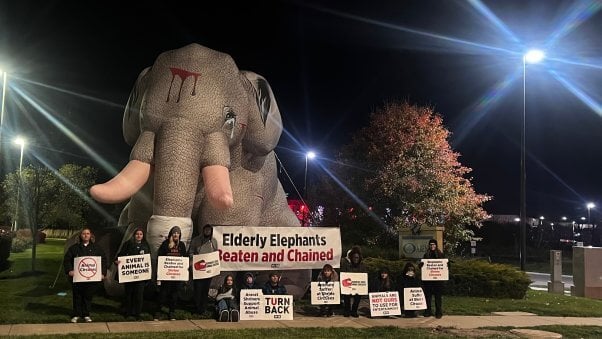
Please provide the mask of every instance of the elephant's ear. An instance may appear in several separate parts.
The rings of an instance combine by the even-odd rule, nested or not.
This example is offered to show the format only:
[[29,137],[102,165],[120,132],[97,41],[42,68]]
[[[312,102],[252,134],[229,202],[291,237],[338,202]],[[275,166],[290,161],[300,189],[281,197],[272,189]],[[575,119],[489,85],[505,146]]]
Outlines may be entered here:
[[150,69],[150,67],[146,67],[139,75],[130,94],[125,108],[122,125],[123,135],[127,144],[133,147],[135,144],[141,132],[141,121],[142,117],[140,108],[141,108],[142,101],[146,87],[146,80],[148,77],[146,76]]
[[252,171],[257,171],[262,167],[266,157],[276,146],[282,132],[282,122],[280,112],[270,85],[265,78],[253,72],[247,71],[241,71],[241,73],[248,82],[246,87],[255,101],[257,108],[253,107],[249,110],[248,125],[247,131],[243,140],[243,167]]

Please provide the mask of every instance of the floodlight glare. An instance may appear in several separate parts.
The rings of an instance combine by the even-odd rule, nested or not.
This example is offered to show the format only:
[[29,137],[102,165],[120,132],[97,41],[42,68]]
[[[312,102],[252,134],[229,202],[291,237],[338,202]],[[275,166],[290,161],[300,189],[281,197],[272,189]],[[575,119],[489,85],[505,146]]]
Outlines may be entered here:
[[586,207],[589,209],[594,208],[595,208],[595,204],[590,202],[591,203],[588,203]]
[[310,152],[307,152],[306,157],[307,155],[307,158],[311,159],[315,158],[316,154],[312,151],[308,151]]
[[14,143],[17,145],[22,146],[24,146],[26,142],[24,138],[20,137],[18,137],[14,139]]
[[530,50],[524,55],[524,59],[526,62],[531,64],[538,63],[544,59],[545,58],[545,54],[544,52],[540,50],[534,49],[535,50]]

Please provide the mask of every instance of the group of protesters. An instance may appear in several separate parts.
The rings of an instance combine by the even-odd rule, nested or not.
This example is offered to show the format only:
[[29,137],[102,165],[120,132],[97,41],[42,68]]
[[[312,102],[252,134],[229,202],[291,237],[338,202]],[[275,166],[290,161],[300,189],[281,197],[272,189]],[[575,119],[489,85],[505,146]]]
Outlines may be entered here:
[[[73,282],[74,272],[74,261],[75,257],[92,256],[101,257],[101,272],[103,280],[107,273],[107,260],[102,248],[95,243],[92,231],[88,228],[83,228],[79,234],[78,242],[69,247],[65,254],[63,263],[65,272],[72,284],[73,310],[71,322],[75,323],[79,321],[92,322],[90,315],[92,298],[100,284],[92,282]],[[262,286],[257,283],[255,275],[251,272],[245,272],[242,284],[236,284],[234,275],[229,274],[225,276],[217,291],[215,302],[216,320],[238,322],[240,313],[238,301],[241,289],[261,289],[264,295],[287,295],[286,287],[280,282],[281,274],[275,271],[270,273],[268,281]],[[409,261],[404,268],[401,276],[395,284],[388,269],[382,269],[374,280],[369,283],[371,292],[384,292],[399,291],[403,296],[403,288],[423,287],[427,307],[424,313],[425,317],[432,315],[432,297],[436,298],[434,315],[438,318],[442,318],[442,294],[443,286],[441,281],[420,281],[416,274],[417,268]],[[181,239],[181,229],[177,226],[172,227],[157,251],[157,256],[190,256],[217,251],[217,243],[213,236],[213,229],[211,225],[205,225],[200,234],[192,239],[188,251]],[[178,301],[178,295],[184,283],[180,281],[157,281],[159,292],[157,306],[153,312],[153,319],[158,320],[163,306],[168,307],[168,319],[176,320],[175,312]],[[123,307],[125,317],[139,320],[143,308],[144,294],[148,281],[123,282],[125,292]],[[142,228],[136,228],[133,233],[131,239],[124,243],[113,262],[118,265],[118,258],[124,256],[150,254],[151,250]],[[208,311],[207,305],[212,278],[193,279],[194,300],[195,312],[201,315]],[[363,263],[360,247],[354,245],[341,262],[340,272],[368,273]],[[358,309],[361,298],[359,294],[342,294],[343,302],[343,316],[359,317]],[[338,272],[329,264],[325,264],[319,274],[316,281],[327,282],[339,282]],[[436,239],[430,239],[424,258],[430,259],[443,258],[443,253],[439,250]],[[328,317],[334,315],[332,305],[321,305],[319,308],[320,316]],[[404,311],[405,317],[416,317],[415,311]]]

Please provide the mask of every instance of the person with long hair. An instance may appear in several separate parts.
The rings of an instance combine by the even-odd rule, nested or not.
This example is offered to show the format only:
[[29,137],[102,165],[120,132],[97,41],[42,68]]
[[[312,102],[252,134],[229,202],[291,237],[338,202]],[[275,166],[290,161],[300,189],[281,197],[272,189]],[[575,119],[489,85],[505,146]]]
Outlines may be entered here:
[[[325,264],[319,274],[317,278],[317,282],[328,283],[333,282],[338,284],[339,280],[338,274],[333,268],[331,264]],[[320,316],[325,317],[331,317],[333,314],[332,305],[320,305]]]
[[90,228],[86,227],[81,230],[78,238],[78,242],[70,246],[64,256],[63,264],[65,273],[72,285],[73,307],[73,312],[71,322],[76,323],[81,319],[88,323],[92,321],[90,314],[93,296],[100,284],[99,282],[73,282],[73,278],[75,274],[74,267],[74,259],[78,257],[89,256],[101,256],[100,268],[102,273],[102,280],[106,276],[107,270],[107,262],[106,257],[101,247],[94,243],[94,237]]
[[[354,245],[349,253],[349,262],[342,260],[341,268],[341,272],[367,273],[367,270],[362,261],[361,247]],[[344,317],[359,317],[358,310],[361,297],[359,294],[352,295],[346,294],[342,294],[344,303],[344,309],[343,313]],[[353,303],[351,303],[351,299],[353,296]]]
[[225,276],[223,283],[219,288],[216,297],[216,308],[218,319],[218,321],[223,322],[229,321],[232,322],[238,322],[239,318],[239,308],[237,300],[237,294],[236,288],[234,284],[234,279],[233,275],[229,274]]
[[[175,309],[177,305],[178,297],[178,293],[184,282],[179,281],[161,281],[160,289],[159,308],[159,312],[162,305],[167,305],[169,309],[168,316],[170,320],[176,320],[175,315]],[[185,243],[181,241],[181,230],[179,226],[175,226],[170,229],[167,237],[160,246],[158,250],[158,256],[177,256],[181,257],[187,255]],[[155,319],[157,319],[157,314],[155,314]]]

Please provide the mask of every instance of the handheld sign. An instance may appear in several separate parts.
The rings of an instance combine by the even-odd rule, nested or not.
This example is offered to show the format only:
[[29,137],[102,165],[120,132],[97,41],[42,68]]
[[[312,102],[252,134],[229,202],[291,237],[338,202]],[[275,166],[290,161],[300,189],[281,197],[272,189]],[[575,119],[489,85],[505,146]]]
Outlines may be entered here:
[[99,256],[84,256],[74,258],[74,272],[73,281],[74,283],[85,282],[98,282],[102,280],[101,257]]
[[401,309],[399,299],[399,293],[396,291],[392,292],[383,292],[369,293],[370,311],[372,317],[380,316],[384,316],[401,315]]
[[339,282],[311,282],[311,305],[317,305],[340,304],[340,286]]
[[445,281],[449,280],[448,259],[422,259],[423,267],[422,265],[421,276],[423,281]]
[[240,292],[240,320],[264,320],[264,314],[265,316],[263,305],[264,300],[263,298],[263,294],[261,289],[242,289]]
[[157,273],[157,280],[164,281],[189,281],[189,257],[167,256],[158,256]]
[[266,320],[293,320],[293,295],[263,295],[264,303],[264,312]]
[[219,275],[221,272],[220,267],[219,254],[218,250],[210,253],[194,255],[193,257],[192,264],[193,279],[201,279],[210,278]]
[[122,256],[118,257],[118,265],[119,283],[123,283],[137,281],[143,281],[151,279],[152,271],[152,267],[151,263],[150,254],[144,254],[142,255]]
[[353,295],[357,294],[362,295],[368,295],[368,278],[367,273],[362,273],[340,272],[340,293],[346,295]]
[[426,300],[422,288],[418,287],[413,287],[411,288],[404,288],[404,310],[408,311],[413,310],[423,310],[427,308],[426,304]]

